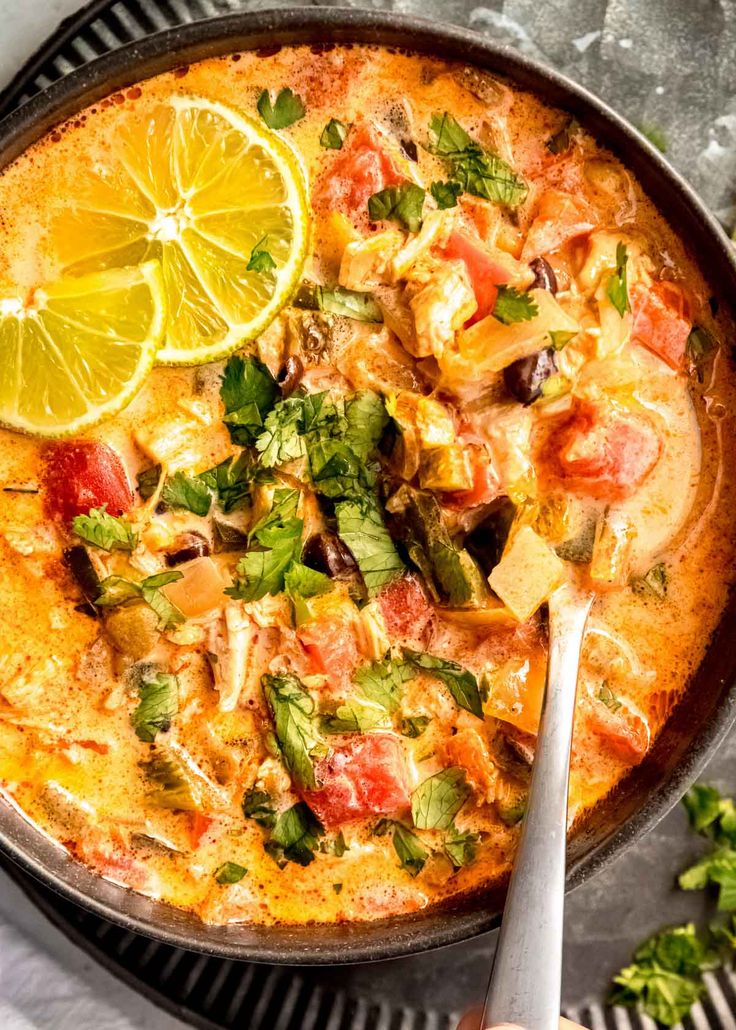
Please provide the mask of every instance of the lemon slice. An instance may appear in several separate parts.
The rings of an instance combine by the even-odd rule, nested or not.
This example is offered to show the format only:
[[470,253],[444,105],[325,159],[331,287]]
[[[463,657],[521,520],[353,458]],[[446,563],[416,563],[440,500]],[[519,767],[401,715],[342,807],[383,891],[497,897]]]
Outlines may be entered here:
[[131,268],[113,269],[76,278],[68,277],[26,296],[0,289],[0,422],[11,428],[43,436],[61,436],[76,433],[123,408],[137,392],[152,367],[166,329],[166,302],[161,271],[156,261]]
[[[157,360],[172,364],[197,364],[220,359],[262,331],[288,299],[300,277],[307,249],[309,222],[305,181],[298,158],[288,144],[253,120],[221,104],[196,97],[175,96],[153,108],[143,124],[139,115],[124,121],[111,152],[79,182],[80,196],[73,208],[61,215],[55,227],[55,242],[63,264],[72,274],[155,259],[160,260],[170,314],[165,341]],[[266,260],[250,262],[254,252],[267,251]]]

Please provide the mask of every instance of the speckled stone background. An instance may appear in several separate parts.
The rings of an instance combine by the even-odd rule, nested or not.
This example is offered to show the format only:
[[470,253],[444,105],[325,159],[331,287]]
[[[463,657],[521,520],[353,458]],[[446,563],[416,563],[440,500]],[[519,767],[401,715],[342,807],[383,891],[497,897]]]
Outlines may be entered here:
[[[431,16],[472,28],[553,66],[595,91],[638,126],[662,131],[667,141],[667,156],[686,175],[729,230],[734,226],[736,211],[736,0],[494,0],[481,7],[465,0],[378,0],[355,5]],[[604,1025],[599,1014],[586,1009],[600,1002],[613,972],[626,962],[635,943],[664,924],[694,919],[705,923],[710,914],[701,896],[684,894],[673,887],[676,873],[699,852],[698,843],[688,834],[684,814],[678,809],[615,863],[568,898],[564,998],[571,1015],[582,1010],[597,1030]],[[377,1000],[441,1011],[459,1011],[481,994],[494,942],[494,935],[472,944],[453,947],[435,955],[370,966],[315,972],[313,980]],[[84,5],[72,0],[0,0],[0,88],[62,17]],[[0,873],[0,919],[22,927],[37,949],[53,950],[55,957],[76,966],[54,935],[44,933],[42,920]],[[225,0],[166,0],[182,20],[243,8],[256,9],[290,4]],[[729,793],[736,793],[736,739],[730,740],[712,762],[707,778]],[[709,1013],[717,1012],[722,1026],[736,1029],[736,1015],[716,986],[705,1011],[698,1006],[692,1015],[695,1027],[707,1027]],[[102,991],[108,975],[87,968],[88,985]],[[141,1015],[130,1026],[171,1026]]]

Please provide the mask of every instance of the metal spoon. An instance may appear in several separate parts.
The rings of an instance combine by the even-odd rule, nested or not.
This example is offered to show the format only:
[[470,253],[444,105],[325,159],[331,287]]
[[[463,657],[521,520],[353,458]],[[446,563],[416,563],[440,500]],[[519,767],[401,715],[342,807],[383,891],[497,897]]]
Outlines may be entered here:
[[565,583],[549,599],[549,654],[547,680],[526,813],[509,887],[500,934],[483,1013],[482,1028],[510,1022],[529,1030],[557,1030],[560,1016],[564,898],[569,767],[579,663],[585,625],[594,595]]

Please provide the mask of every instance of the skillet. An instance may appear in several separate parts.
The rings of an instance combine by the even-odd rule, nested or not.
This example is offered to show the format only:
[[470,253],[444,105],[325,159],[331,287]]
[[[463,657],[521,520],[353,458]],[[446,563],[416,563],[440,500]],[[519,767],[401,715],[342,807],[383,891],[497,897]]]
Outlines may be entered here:
[[[624,161],[662,212],[688,242],[719,300],[733,295],[736,287],[736,260],[729,240],[692,190],[645,139],[603,103],[565,77],[470,31],[397,14],[334,8],[308,8],[234,14],[196,22],[150,36],[92,62],[41,93],[0,123],[0,169],[55,124],[112,92],[169,69],[219,54],[291,44],[374,43],[461,61],[497,73],[572,114]],[[293,964],[327,964],[388,959],[466,940],[497,926],[503,905],[503,885],[424,912],[367,923],[298,927],[206,926],[193,916],[110,883],[82,866],[27,822],[15,808],[0,799],[0,849],[23,868],[62,895],[109,920],[172,945],[227,958]],[[696,778],[736,719],[736,652],[729,645],[736,632],[736,598],[732,597],[690,686],[646,758],[577,829],[568,849],[568,888],[572,890],[656,824]]]

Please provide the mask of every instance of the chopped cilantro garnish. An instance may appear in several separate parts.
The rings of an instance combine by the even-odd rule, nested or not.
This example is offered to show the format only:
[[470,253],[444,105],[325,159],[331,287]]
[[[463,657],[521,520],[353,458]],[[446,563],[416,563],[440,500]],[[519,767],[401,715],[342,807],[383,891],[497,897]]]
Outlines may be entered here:
[[273,827],[276,821],[276,811],[272,804],[272,798],[268,792],[255,788],[250,788],[243,797],[242,807],[244,816],[251,819],[261,826],[267,828]]
[[236,354],[228,360],[222,378],[220,389],[220,395],[225,408],[224,420],[228,427],[232,441],[243,446],[251,444],[262,429],[266,416],[273,406],[279,393],[278,385],[266,366],[256,358],[251,356],[244,358]]
[[323,826],[305,802],[299,802],[279,815],[271,834],[270,839],[265,842],[264,847],[267,852],[282,869],[290,861],[302,866],[308,866],[314,859],[319,840],[324,831]]
[[481,698],[476,678],[471,672],[455,662],[427,654],[404,649],[404,658],[407,663],[433,677],[438,679],[446,685],[457,704],[461,707],[482,719],[483,713]]
[[378,500],[371,495],[365,494],[360,497],[339,502],[335,506],[338,534],[355,558],[369,594],[373,595],[383,586],[394,579],[403,571],[404,565],[386,527]]
[[84,541],[107,551],[118,550],[131,551],[135,548],[137,541],[137,536],[130,525],[123,520],[108,514],[104,504],[101,508],[91,508],[88,514],[75,516],[72,522],[72,528],[75,534]]
[[458,767],[450,767],[424,780],[412,794],[412,816],[415,827],[421,829],[449,830],[454,824],[454,819],[470,795],[470,788],[466,781],[465,771]]
[[320,145],[324,148],[338,150],[342,149],[343,144],[348,133],[348,127],[338,120],[332,118],[325,126],[320,136]]
[[159,630],[172,630],[185,621],[184,615],[168,598],[163,592],[161,588],[182,578],[183,573],[173,570],[152,575],[138,582],[119,576],[110,576],[101,581],[100,587],[101,591],[94,604],[103,607],[110,607],[141,599],[155,611],[159,620]]
[[600,688],[597,695],[597,699],[608,708],[611,712],[615,713],[622,707],[622,703],[614,693],[605,681]]
[[314,716],[315,708],[312,698],[296,676],[290,675],[275,676],[266,674],[262,678],[262,689],[273,718],[275,733],[283,759],[296,785],[304,789],[315,789],[317,784],[314,768],[314,759],[325,756],[327,750],[317,732]]
[[311,283],[303,283],[293,299],[294,306],[305,309],[322,311],[326,313],[370,323],[383,323],[382,310],[370,294],[346,289],[339,286],[329,287]]
[[302,99],[289,88],[282,88],[273,102],[269,90],[263,90],[257,99],[257,109],[267,127],[276,130],[288,127],[305,116],[306,109]]
[[506,325],[532,320],[538,315],[539,309],[537,304],[529,293],[521,292],[510,286],[500,285],[492,314],[498,320]]
[[704,377],[704,366],[707,358],[717,346],[715,338],[704,326],[695,325],[689,334],[686,345],[686,356],[688,360],[691,373],[695,374],[698,381],[702,384]]
[[178,693],[179,685],[176,676],[161,671],[151,679],[141,678],[138,687],[140,700],[138,705],[131,715],[131,724],[140,740],[151,744],[155,739],[158,732],[167,732],[179,709]]
[[395,221],[410,232],[417,232],[421,229],[423,208],[426,190],[414,183],[407,182],[394,186],[389,186],[371,196],[368,201],[368,214],[371,221],[377,221],[388,220]]
[[227,861],[221,864],[215,872],[214,877],[217,883],[223,885],[231,885],[239,882],[247,873],[247,869],[236,863]]
[[264,236],[259,242],[255,244],[251,252],[249,260],[246,266],[246,270],[261,273],[272,271],[276,268],[276,263],[271,253],[267,250],[265,245],[268,237]]
[[421,871],[430,855],[429,851],[418,837],[406,826],[402,823],[391,819],[381,819],[372,832],[377,836],[381,836],[391,833],[393,846],[402,866],[411,876],[415,876]]
[[436,203],[439,210],[449,209],[457,206],[459,196],[462,192],[462,187],[459,182],[449,181],[445,182],[441,181],[431,183],[430,192]]
[[626,247],[623,243],[619,242],[616,249],[616,269],[609,277],[606,288],[606,293],[609,299],[622,318],[626,312],[631,311],[627,282],[627,271],[628,255]]
[[634,577],[629,581],[633,592],[640,595],[651,595],[662,600],[667,596],[668,581],[667,568],[663,561],[651,567],[644,576]]
[[206,516],[210,509],[212,501],[212,495],[206,481],[200,477],[187,475],[180,471],[166,479],[161,495],[161,501],[170,508],[188,510],[199,516]]

